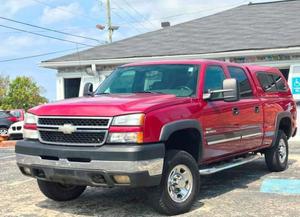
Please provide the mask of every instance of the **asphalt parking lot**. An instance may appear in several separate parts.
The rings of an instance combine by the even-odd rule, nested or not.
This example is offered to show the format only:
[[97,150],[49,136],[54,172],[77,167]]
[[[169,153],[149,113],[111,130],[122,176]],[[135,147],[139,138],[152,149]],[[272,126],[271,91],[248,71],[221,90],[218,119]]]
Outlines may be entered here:
[[[202,178],[202,186],[198,201],[193,208],[193,210],[182,216],[231,216],[283,216],[296,217],[300,216],[300,142],[293,142],[290,146],[290,156],[289,169],[281,173],[271,173],[267,170],[263,159],[253,162],[249,164],[213,175]],[[144,189],[125,189],[117,188],[113,189],[97,188],[89,188],[77,201],[58,203],[45,198],[39,191],[34,179],[28,178],[21,175],[15,163],[14,148],[0,148],[0,216],[28,216],[32,217],[39,216],[144,216],[159,216],[148,204],[151,198],[145,198],[147,191]]]

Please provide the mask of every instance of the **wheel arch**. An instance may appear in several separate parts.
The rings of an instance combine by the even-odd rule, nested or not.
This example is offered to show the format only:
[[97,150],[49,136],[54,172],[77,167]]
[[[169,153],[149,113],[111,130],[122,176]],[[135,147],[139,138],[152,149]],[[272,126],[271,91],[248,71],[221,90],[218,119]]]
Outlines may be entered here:
[[272,144],[273,147],[275,145],[276,139],[278,135],[278,131],[281,130],[283,130],[285,133],[288,140],[292,135],[292,122],[291,113],[286,111],[284,112],[279,112],[276,118],[275,132]]
[[[191,119],[188,119],[184,120],[180,120],[172,122],[169,123],[163,126],[160,135],[160,141],[164,142],[166,145],[166,150],[170,148],[170,146],[169,142],[174,140],[177,141],[180,137],[182,140],[182,136],[187,134],[190,136],[184,138],[187,142],[189,146],[180,146],[180,149],[185,150],[191,154],[195,159],[198,163],[201,158],[202,160],[203,148],[203,133],[201,124],[196,120]],[[187,144],[180,144],[183,145],[187,145]],[[174,148],[178,148],[177,146]]]

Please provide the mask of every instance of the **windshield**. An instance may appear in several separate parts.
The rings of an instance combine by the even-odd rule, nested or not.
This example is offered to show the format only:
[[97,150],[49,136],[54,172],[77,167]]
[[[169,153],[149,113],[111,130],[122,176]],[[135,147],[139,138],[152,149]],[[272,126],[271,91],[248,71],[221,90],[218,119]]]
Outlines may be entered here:
[[99,87],[96,91],[95,95],[104,94],[117,94],[140,93],[151,93],[172,94],[178,97],[182,97],[195,96],[196,94],[199,66],[195,65],[180,65],[171,64],[167,65],[147,65],[139,66],[121,67],[114,71]]

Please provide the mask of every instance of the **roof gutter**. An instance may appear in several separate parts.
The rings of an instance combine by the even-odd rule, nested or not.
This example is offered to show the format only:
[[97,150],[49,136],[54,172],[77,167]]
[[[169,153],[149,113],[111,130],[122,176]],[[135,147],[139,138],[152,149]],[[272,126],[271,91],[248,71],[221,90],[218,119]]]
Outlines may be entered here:
[[120,58],[112,59],[88,60],[67,61],[55,62],[44,62],[40,63],[41,68],[42,67],[56,69],[68,67],[72,67],[89,66],[93,64],[98,65],[118,65],[125,64],[133,62],[148,61],[164,60],[169,59],[167,60],[186,59],[207,59],[222,58],[226,58],[242,56],[253,56],[266,55],[287,54],[300,53],[300,47],[290,47],[288,48],[267,49],[255,50],[246,50],[236,51],[224,52],[210,53],[202,54],[180,55],[169,55],[163,56],[141,57]]

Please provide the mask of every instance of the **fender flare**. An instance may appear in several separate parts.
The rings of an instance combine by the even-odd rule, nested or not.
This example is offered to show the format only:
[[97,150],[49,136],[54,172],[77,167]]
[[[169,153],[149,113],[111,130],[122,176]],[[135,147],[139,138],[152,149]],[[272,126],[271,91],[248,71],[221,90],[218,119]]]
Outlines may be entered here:
[[202,158],[204,140],[202,127],[198,120],[190,119],[184,119],[186,120],[181,120],[175,121],[168,123],[162,127],[160,134],[159,140],[162,142],[163,142],[167,141],[172,134],[177,131],[187,129],[195,129],[199,132],[201,141],[199,145],[199,152],[198,154],[199,158],[198,160]]
[[[289,118],[292,124],[292,122],[291,113],[287,111],[282,112],[278,113],[276,119],[275,130],[274,137],[272,143],[272,148],[275,145],[276,139],[278,135],[279,128],[281,120],[284,118]],[[289,135],[285,135],[289,138],[290,138],[292,133],[291,131]]]

